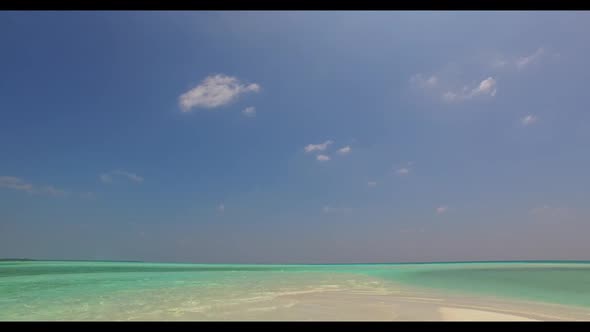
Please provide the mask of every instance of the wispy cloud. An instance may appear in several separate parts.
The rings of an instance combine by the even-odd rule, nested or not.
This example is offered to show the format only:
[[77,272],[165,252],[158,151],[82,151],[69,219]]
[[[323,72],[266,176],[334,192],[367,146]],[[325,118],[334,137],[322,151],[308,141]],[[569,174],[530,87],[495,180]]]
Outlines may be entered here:
[[416,75],[412,76],[410,80],[412,84],[416,85],[423,88],[430,88],[435,87],[438,83],[438,77],[434,75],[428,76],[430,77],[425,77],[421,74],[414,74]]
[[495,78],[490,76],[476,84],[462,84],[459,89],[456,84],[451,84],[448,80],[444,80],[440,77],[435,75],[425,76],[422,74],[417,74],[411,77],[410,82],[412,85],[429,94],[439,96],[444,102],[459,102],[473,99],[479,97],[494,97],[497,92],[497,82]]
[[39,194],[40,193],[45,194],[52,196],[62,196],[66,195],[66,192],[63,190],[56,188],[52,186],[44,186],[38,189]]
[[408,174],[409,174],[410,170],[409,168],[403,167],[401,168],[400,168],[396,170],[396,174],[400,176],[404,176]]
[[29,183],[27,183],[23,180],[19,178],[15,177],[7,176],[1,176],[0,179],[0,187],[6,188],[23,191],[29,192],[33,190],[33,185]]
[[375,181],[368,181],[367,184],[368,187],[375,187],[377,186],[377,182]]
[[440,215],[446,213],[448,211],[448,207],[444,205],[442,205],[438,207],[435,210],[436,214]]
[[442,96],[443,100],[447,102],[459,102],[472,99],[478,97],[486,96],[490,97],[494,97],[497,92],[497,84],[496,80],[492,77],[488,77],[480,82],[476,87],[470,88],[468,86],[464,86],[461,90],[455,91],[449,91],[445,92]]
[[255,117],[256,115],[256,111],[255,107],[246,107],[242,112],[242,114],[248,117]]
[[520,70],[524,69],[535,63],[539,63],[544,56],[547,52],[544,48],[540,47],[529,55],[508,58],[501,56],[497,58],[492,62],[492,66],[496,68],[510,68]]
[[43,194],[51,196],[63,196],[67,194],[67,192],[63,190],[57,188],[53,186],[36,186],[20,178],[11,176],[0,176],[0,188],[4,188],[26,192],[30,194]]
[[330,145],[334,143],[332,140],[328,140],[324,142],[319,144],[308,144],[304,149],[306,153],[314,152],[318,152],[325,151]]
[[136,174],[129,172],[121,170],[115,170],[110,172],[101,174],[99,175],[99,179],[104,183],[109,183],[113,182],[115,176],[117,176],[125,178],[133,182],[140,184],[144,181],[144,178]]
[[531,114],[527,115],[520,119],[523,126],[527,126],[531,125],[536,122],[537,122],[538,119],[537,116]]
[[217,210],[219,213],[223,213],[225,211],[225,207],[223,203],[222,203],[217,206]]
[[527,56],[521,57],[516,61],[516,65],[518,69],[523,69],[527,66],[537,61],[542,57],[544,53],[544,49],[543,48],[539,48],[533,53]]
[[412,170],[411,167],[412,167],[414,163],[412,161],[404,163],[402,167],[402,165],[397,165],[395,172],[398,176],[404,176],[408,175],[411,171]]
[[179,103],[180,107],[183,112],[188,112],[195,108],[205,108],[210,109],[225,105],[235,100],[241,95],[252,92],[259,92],[261,88],[259,84],[253,83],[248,84],[241,82],[238,78],[220,74],[207,77],[197,86],[182,94],[179,98]]
[[351,148],[350,146],[346,146],[337,150],[337,153],[341,155],[346,155],[350,153],[352,149]]
[[319,154],[321,155],[317,155],[316,159],[321,162],[323,162],[331,160],[331,158],[327,155]]

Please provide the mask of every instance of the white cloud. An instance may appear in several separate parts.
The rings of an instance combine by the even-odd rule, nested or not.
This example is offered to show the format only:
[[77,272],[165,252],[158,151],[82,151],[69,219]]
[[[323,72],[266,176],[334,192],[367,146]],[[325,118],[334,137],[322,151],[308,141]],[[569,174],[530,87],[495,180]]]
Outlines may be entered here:
[[218,212],[223,213],[225,211],[225,207],[223,203],[222,203],[218,205],[217,210]]
[[539,119],[534,115],[530,114],[525,116],[521,119],[521,122],[523,126],[527,126],[532,124],[536,122]]
[[330,145],[334,143],[332,140],[328,140],[324,142],[319,144],[311,144],[307,145],[304,149],[306,153],[308,153],[316,151],[320,152],[321,151],[325,151],[328,147]]
[[238,78],[220,74],[207,77],[197,86],[186,92],[179,97],[179,104],[182,111],[187,112],[194,108],[206,108],[210,109],[225,105],[235,100],[241,95],[247,93],[260,91],[260,86],[255,83],[248,84],[242,83]]
[[516,61],[516,65],[518,69],[523,69],[529,65],[539,60],[540,57],[544,54],[544,50],[543,48],[539,48],[533,53],[527,56],[521,57],[517,60]]
[[474,96],[480,95],[482,94],[486,95],[495,96],[497,91],[496,85],[496,81],[493,77],[488,77],[488,78],[480,82],[479,86],[473,89],[471,94]]
[[0,187],[6,188],[23,191],[30,192],[33,190],[33,185],[29,183],[27,183],[23,180],[19,178],[15,177],[7,176],[1,176],[0,179]]
[[325,206],[322,208],[322,212],[327,214],[332,213],[348,213],[352,211],[352,209],[350,208],[339,208],[327,206]]
[[104,183],[111,183],[112,181],[112,176],[108,174],[104,173],[99,175],[100,180]]
[[342,155],[346,155],[350,153],[351,152],[351,148],[350,146],[346,146],[342,148],[337,151],[338,154]]
[[367,184],[368,187],[375,187],[377,186],[377,182],[375,181],[368,181]]
[[60,189],[58,189],[52,186],[43,186],[45,187],[41,187],[39,190],[40,193],[47,194],[53,196],[61,196],[66,195],[66,192]]
[[321,154],[316,157],[317,160],[322,162],[329,161],[331,158],[330,157],[326,155]]
[[411,77],[411,83],[423,88],[428,88],[435,87],[438,83],[438,79],[437,77],[433,75],[427,78],[424,78],[422,74],[417,74]]
[[493,60],[491,64],[493,68],[510,68],[520,70],[522,70],[531,65],[540,61],[543,56],[547,53],[544,48],[541,47],[532,53],[526,56],[515,57],[507,58],[500,56]]
[[246,107],[242,112],[242,114],[248,117],[255,117],[256,115],[256,111],[255,107]]
[[121,170],[116,170],[106,173],[100,174],[99,179],[104,183],[109,183],[113,182],[113,176],[119,176],[124,177],[133,182],[140,183],[144,182],[144,178],[136,174]]
[[437,213],[438,215],[446,213],[448,211],[448,207],[443,205],[444,206],[441,206],[437,207],[435,211],[436,211],[436,215]]
[[440,96],[444,102],[458,102],[472,99],[476,97],[489,96],[494,97],[497,92],[497,82],[493,77],[489,77],[479,82],[478,84],[464,85],[460,88],[446,82],[439,77],[433,75],[427,78],[423,77],[422,74],[415,74],[410,80],[413,85],[417,86],[428,93]]
[[64,190],[59,189],[52,186],[44,186],[38,187],[19,178],[10,176],[0,176],[0,188],[6,188],[26,192],[30,194],[42,194],[52,196],[63,196],[67,194]]
[[487,96],[494,97],[497,92],[497,81],[492,77],[488,77],[480,82],[478,85],[470,89],[468,86],[464,86],[461,91],[448,91],[442,94],[443,100],[447,102],[456,102],[468,100],[481,96]]
[[405,175],[409,174],[410,170],[411,169],[407,168],[403,167],[404,168],[398,168],[400,169],[396,170],[396,173],[401,176],[405,176]]

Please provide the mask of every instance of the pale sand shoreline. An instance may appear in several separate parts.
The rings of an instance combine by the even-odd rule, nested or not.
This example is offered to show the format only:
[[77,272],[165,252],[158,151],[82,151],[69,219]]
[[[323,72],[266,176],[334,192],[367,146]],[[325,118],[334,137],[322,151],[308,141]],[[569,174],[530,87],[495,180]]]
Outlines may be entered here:
[[235,306],[223,313],[184,315],[178,319],[195,320],[267,321],[573,321],[590,321],[590,309],[549,304],[480,297],[450,296],[427,292],[404,291],[381,293],[370,290],[325,290],[323,291],[281,295],[271,300]]

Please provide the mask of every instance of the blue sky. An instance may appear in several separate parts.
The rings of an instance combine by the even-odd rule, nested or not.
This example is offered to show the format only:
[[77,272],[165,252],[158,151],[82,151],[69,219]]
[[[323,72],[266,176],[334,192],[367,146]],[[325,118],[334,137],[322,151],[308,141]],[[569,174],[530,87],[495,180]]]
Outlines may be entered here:
[[0,14],[0,256],[63,259],[126,259],[160,261],[290,263],[513,259],[589,259],[590,242],[583,236],[590,231],[587,203],[590,196],[590,119],[587,92],[590,20],[585,12],[4,12]]

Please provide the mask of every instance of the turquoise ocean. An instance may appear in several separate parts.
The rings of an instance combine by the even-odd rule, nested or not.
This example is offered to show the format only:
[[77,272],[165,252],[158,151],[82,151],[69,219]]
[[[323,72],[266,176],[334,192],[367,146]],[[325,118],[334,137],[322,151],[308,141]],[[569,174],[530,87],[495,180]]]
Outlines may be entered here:
[[278,295],[311,292],[320,290],[364,288],[396,289],[402,286],[435,290],[448,293],[499,297],[590,308],[590,262],[573,262],[569,261],[427,263],[372,264],[280,265],[208,264],[187,264],[165,263],[77,261],[1,261],[0,266],[0,320],[115,320],[182,319],[186,313],[205,313],[226,310],[233,305],[241,305],[268,300]]

